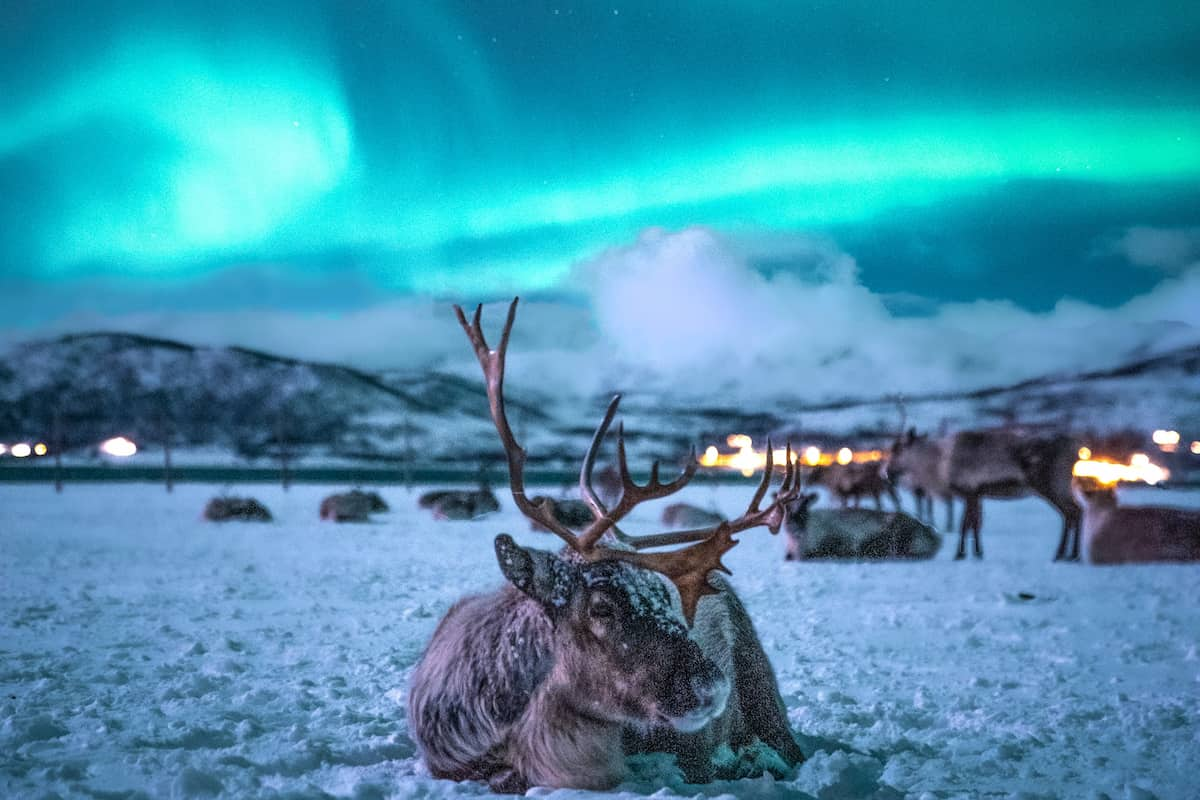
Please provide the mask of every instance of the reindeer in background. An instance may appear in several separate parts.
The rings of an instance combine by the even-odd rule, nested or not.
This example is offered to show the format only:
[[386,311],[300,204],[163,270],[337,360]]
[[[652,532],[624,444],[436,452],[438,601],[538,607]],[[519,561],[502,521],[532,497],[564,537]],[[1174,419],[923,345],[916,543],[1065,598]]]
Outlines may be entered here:
[[888,478],[912,492],[916,501],[916,514],[918,519],[928,524],[934,524],[934,498],[943,501],[946,507],[945,530],[952,530],[954,526],[953,508],[953,493],[943,477],[941,467],[943,457],[941,441],[917,434],[915,429],[911,428],[894,442],[885,468]]
[[1012,499],[1035,495],[1043,498],[1062,514],[1063,526],[1055,560],[1078,559],[1081,512],[1071,495],[1072,467],[1077,459],[1078,443],[1067,435],[1041,436],[1025,435],[1009,428],[975,431],[960,431],[906,453],[904,441],[896,440],[888,472],[900,478],[908,471],[914,474],[932,476],[928,485],[948,490],[950,494],[963,500],[965,506],[959,532],[960,536],[956,559],[965,558],[968,533],[973,535],[973,549],[975,557],[982,557],[980,537],[983,498]]
[[873,498],[876,509],[882,509],[881,496],[887,494],[898,512],[901,508],[899,497],[894,487],[884,474],[882,462],[852,462],[845,464],[833,464],[811,468],[808,478],[809,485],[824,486],[843,509],[849,506],[859,507],[865,495]]
[[389,506],[377,492],[368,492],[357,488],[348,492],[329,495],[322,500],[319,509],[320,519],[342,523],[347,522],[368,522],[371,514],[389,511]]
[[474,490],[450,489],[432,490],[419,496],[418,507],[430,509],[436,520],[474,520],[499,510],[499,501],[481,476],[480,487]]
[[901,511],[887,512],[877,509],[847,508],[810,510],[809,506],[817,499],[816,493],[807,493],[790,503],[787,511],[785,560],[842,559],[872,560],[891,559],[931,559],[940,548],[941,538],[933,529]]
[[238,497],[220,496],[211,499],[206,505],[202,513],[204,519],[215,522],[237,521],[258,522],[272,522],[273,518],[269,510],[261,503],[255,499]]
[[[470,324],[457,306],[457,314],[483,368],[492,417],[506,452],[513,500],[522,514],[554,532],[567,544],[560,554],[520,547],[506,534],[495,538],[496,557],[508,584],[496,592],[460,599],[441,621],[413,674],[408,707],[409,727],[434,777],[487,781],[494,791],[523,792],[532,785],[608,789],[623,779],[626,753],[653,751],[673,753],[688,782],[706,782],[718,775],[736,776],[737,764],[715,765],[713,755],[731,749],[746,758],[756,740],[775,750],[789,768],[804,758],[791,733],[772,669],[745,610],[727,582],[711,573],[725,570],[720,557],[737,543],[732,534],[762,525],[776,533],[786,520],[785,506],[799,494],[799,480],[789,455],[777,499],[760,509],[773,475],[771,460],[744,515],[712,527],[636,537],[621,532],[616,525],[641,503],[678,492],[697,472],[694,452],[680,478],[662,484],[655,461],[647,484],[636,484],[629,475],[622,430],[616,434],[621,495],[610,509],[591,484],[596,455],[616,413],[619,396],[612,401],[583,461],[579,487],[595,519],[577,534],[559,522],[546,504],[535,504],[525,495],[525,455],[506,418],[503,390],[505,355],[518,303],[512,302],[497,350],[489,350],[480,326],[481,306]],[[667,545],[688,545],[668,552],[645,552]]]
[[1155,506],[1118,506],[1114,486],[1103,486],[1086,479],[1076,479],[1073,487],[1074,495],[1082,510],[1081,538],[1084,560],[1093,564],[1200,561],[1200,510]]

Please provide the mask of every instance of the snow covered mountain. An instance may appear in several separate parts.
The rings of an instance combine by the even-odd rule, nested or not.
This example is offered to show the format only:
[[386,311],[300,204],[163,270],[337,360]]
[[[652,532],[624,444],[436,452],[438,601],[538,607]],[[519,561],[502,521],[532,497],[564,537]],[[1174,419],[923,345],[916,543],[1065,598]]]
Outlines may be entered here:
[[[202,347],[123,333],[96,333],[18,344],[0,356],[0,443],[22,440],[62,441],[68,453],[85,457],[101,440],[121,433],[152,449],[169,439],[181,460],[223,458],[239,464],[277,458],[282,448],[300,463],[418,464],[470,469],[503,457],[487,414],[482,381],[439,370],[369,372],[345,366],[292,359],[246,349]],[[903,398],[908,423],[926,431],[1016,422],[1092,431],[1173,427],[1200,439],[1200,344],[1103,370],[1063,374],[967,392],[913,395]],[[762,407],[738,407],[713,396],[710,402],[686,404],[661,392],[627,392],[622,408],[632,456],[679,460],[691,445],[723,444],[727,434],[739,433],[820,444],[882,445],[894,435],[901,419],[895,397],[869,391],[835,400],[806,401],[800,380],[794,400],[766,402]],[[510,419],[535,464],[573,466],[583,452],[608,398],[571,396],[508,386]]]

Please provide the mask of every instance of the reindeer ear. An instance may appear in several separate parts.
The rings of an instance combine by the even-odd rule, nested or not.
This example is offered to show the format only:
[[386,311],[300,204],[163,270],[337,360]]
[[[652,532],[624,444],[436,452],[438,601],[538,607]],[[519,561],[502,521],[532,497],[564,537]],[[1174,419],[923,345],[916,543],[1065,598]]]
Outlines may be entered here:
[[818,494],[814,492],[809,492],[804,494],[802,498],[802,507],[806,508],[818,499]]
[[550,610],[564,607],[568,601],[574,573],[574,567],[550,552],[519,546],[508,534],[500,534],[495,539],[495,549],[500,569],[508,581],[519,590]]

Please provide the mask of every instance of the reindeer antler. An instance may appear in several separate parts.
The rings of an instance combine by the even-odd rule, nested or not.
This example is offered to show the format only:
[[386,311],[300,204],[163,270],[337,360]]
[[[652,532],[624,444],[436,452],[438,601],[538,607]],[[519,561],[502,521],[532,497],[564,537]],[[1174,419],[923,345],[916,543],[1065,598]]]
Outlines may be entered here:
[[[653,463],[647,483],[639,486],[629,473],[622,426],[618,426],[618,467],[623,489],[622,496],[613,509],[607,509],[591,485],[597,452],[616,415],[620,397],[615,395],[594,435],[583,462],[580,477],[581,492],[596,520],[577,536],[554,518],[548,505],[532,503],[525,494],[523,470],[527,454],[514,437],[504,409],[503,384],[506,351],[519,299],[513,298],[497,350],[489,349],[481,329],[482,306],[478,306],[470,325],[459,305],[454,307],[459,321],[472,344],[485,376],[491,414],[507,456],[513,500],[524,515],[558,535],[565,543],[586,560],[619,560],[664,574],[679,590],[684,616],[691,625],[700,597],[718,592],[708,582],[708,574],[715,570],[730,573],[720,558],[737,543],[732,534],[757,526],[766,526],[775,534],[786,520],[786,505],[800,495],[799,472],[789,443],[787,450],[784,479],[774,500],[765,509],[758,508],[769,488],[773,474],[773,454],[768,440],[765,473],[745,513],[738,518],[709,528],[633,537],[623,534],[615,525],[642,502],[665,497],[682,489],[696,473],[695,447],[691,449],[686,466],[678,478],[663,484],[658,478],[659,462]],[[621,544],[633,549],[608,548],[598,543],[610,529]],[[674,544],[690,545],[672,551],[649,553],[639,551]]]

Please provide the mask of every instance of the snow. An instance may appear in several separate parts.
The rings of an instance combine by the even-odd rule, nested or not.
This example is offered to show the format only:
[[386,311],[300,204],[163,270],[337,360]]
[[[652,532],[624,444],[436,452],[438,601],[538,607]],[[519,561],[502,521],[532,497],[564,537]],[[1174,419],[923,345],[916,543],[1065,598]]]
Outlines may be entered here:
[[[338,526],[317,521],[318,501],[337,487],[233,487],[232,493],[256,496],[276,514],[274,524],[204,523],[199,510],[221,487],[181,485],[169,496],[157,485],[69,485],[60,497],[47,486],[0,485],[0,797],[484,797],[486,786],[431,780],[405,730],[407,677],[439,618],[456,598],[500,583],[491,538],[504,530],[524,544],[555,545],[553,537],[531,532],[506,498],[501,512],[481,522],[434,522],[403,489],[381,488],[394,510],[371,524]],[[684,785],[667,758],[636,758],[621,795],[857,798],[1050,797],[1194,797],[1194,766],[1200,759],[1200,564],[1102,568],[1050,563],[1059,532],[1056,514],[1037,500],[985,503],[984,561],[953,562],[949,540],[934,561],[892,564],[784,563],[782,541],[752,530],[726,558],[776,670],[790,718],[809,757],[789,781],[754,778],[702,787]],[[681,499],[735,513],[752,492],[748,485],[688,489]],[[1129,491],[1123,501],[1200,506],[1200,492]],[[653,507],[628,526],[632,533],[653,528]],[[573,799],[585,793],[535,789],[533,794]]]

